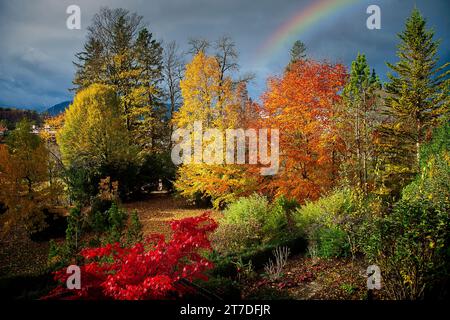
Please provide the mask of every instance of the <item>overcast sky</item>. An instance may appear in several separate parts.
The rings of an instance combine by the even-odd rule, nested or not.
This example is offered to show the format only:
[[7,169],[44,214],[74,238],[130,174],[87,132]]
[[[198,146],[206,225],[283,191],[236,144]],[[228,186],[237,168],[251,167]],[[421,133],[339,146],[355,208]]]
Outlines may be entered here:
[[[260,47],[282,24],[309,6],[313,2],[309,0],[133,0],[127,1],[103,0],[99,1],[85,0],[81,1],[71,0],[0,0],[0,106],[28,107],[41,109],[72,98],[70,89],[74,71],[73,62],[75,53],[81,50],[86,36],[86,30],[94,14],[103,6],[114,8],[121,7],[142,15],[146,24],[157,39],[168,41],[176,40],[183,49],[187,48],[188,37],[201,37],[213,40],[224,34],[231,36],[236,43],[240,55],[239,62],[242,72],[253,71],[257,78],[249,85],[252,98],[257,99],[265,87],[266,78],[270,74],[280,74],[289,59],[289,49],[295,39],[300,39],[306,43],[309,57],[345,63],[348,67],[358,51],[366,54],[370,64],[384,80],[386,71],[385,61],[396,62],[395,52],[398,41],[396,34],[403,29],[405,19],[415,4],[427,19],[429,27],[435,28],[437,38],[442,39],[439,54],[442,62],[450,61],[450,20],[448,16],[450,9],[450,0],[380,0],[358,1],[353,4],[344,6],[312,25],[300,34],[294,34],[276,51],[265,60],[256,59]],[[81,7],[81,30],[70,30],[66,28],[66,9],[71,3]],[[366,28],[367,8],[371,3],[381,7],[381,30],[370,30]]]

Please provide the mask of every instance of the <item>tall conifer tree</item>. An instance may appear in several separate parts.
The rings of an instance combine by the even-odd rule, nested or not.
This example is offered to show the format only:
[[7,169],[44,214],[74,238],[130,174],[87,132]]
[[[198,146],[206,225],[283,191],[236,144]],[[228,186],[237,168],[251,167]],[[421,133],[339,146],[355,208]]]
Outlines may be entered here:
[[386,84],[387,95],[386,100],[386,121],[379,129],[380,134],[379,145],[381,153],[380,172],[381,190],[385,193],[397,194],[400,188],[410,181],[419,170],[419,154],[420,148],[433,128],[448,115],[450,102],[448,92],[450,83],[448,77],[450,71],[447,69],[449,63],[439,66],[437,54],[440,41],[433,40],[434,32],[426,28],[426,21],[417,9],[413,9],[411,16],[406,21],[405,30],[398,35],[401,41],[399,45],[397,54],[399,61],[395,64],[387,63],[395,74],[388,74],[390,82]]

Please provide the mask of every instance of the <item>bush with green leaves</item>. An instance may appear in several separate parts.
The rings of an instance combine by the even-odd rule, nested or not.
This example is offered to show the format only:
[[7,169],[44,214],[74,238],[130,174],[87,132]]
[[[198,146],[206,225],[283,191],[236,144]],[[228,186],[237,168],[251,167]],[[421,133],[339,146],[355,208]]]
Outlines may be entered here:
[[88,219],[89,220],[89,224],[93,231],[99,234],[104,233],[108,233],[120,231],[124,228],[125,223],[128,217],[127,213],[121,209],[119,207],[114,201],[95,199],[91,208],[91,212]]
[[350,251],[350,245],[347,238],[347,234],[343,230],[338,227],[331,227],[329,228],[321,228],[316,231],[314,238],[317,244],[316,252],[317,256],[325,258],[341,257],[345,257],[349,255]]
[[371,248],[375,250],[368,253],[381,268],[386,290],[392,299],[420,299],[428,296],[439,297],[449,297],[449,293],[446,288],[450,283],[450,180],[449,125],[445,126],[436,130],[432,140],[421,148],[421,171],[416,180],[403,189],[401,198],[393,207],[392,211],[382,218],[376,220],[375,236]]
[[68,218],[68,223],[66,231],[66,245],[69,252],[73,252],[78,250],[81,239],[82,227],[83,219],[80,208],[76,207],[71,209]]
[[106,239],[107,243],[113,243],[121,241],[123,231],[125,227],[128,216],[127,212],[118,207],[117,203],[113,203],[110,208],[107,212],[109,227],[107,232]]
[[71,255],[65,242],[63,243],[58,243],[52,238],[49,242],[49,250],[48,254],[47,263],[48,268],[52,271],[57,270],[65,266],[67,266]]
[[223,212],[224,216],[219,223],[219,227],[212,236],[215,249],[223,253],[236,253],[253,250],[259,246],[266,244],[276,244],[296,236],[296,230],[294,224],[289,222],[291,213],[298,206],[297,202],[281,197],[276,199],[271,205],[266,197],[256,194],[247,197],[243,197],[230,204]]
[[[129,216],[127,212],[122,209],[114,202],[110,202],[111,204],[109,208],[103,212],[97,211],[91,215],[89,222],[91,229],[86,229],[85,218],[82,214],[79,207],[71,209],[70,214],[67,219],[66,237],[64,242],[58,243],[52,239],[49,244],[48,265],[52,271],[67,265],[73,258],[77,258],[79,251],[84,247],[97,247],[103,244],[119,242],[123,241],[128,245],[133,245],[142,240],[143,236],[142,228],[142,224],[139,219],[138,213],[135,211]],[[84,231],[94,231],[96,236],[88,241],[81,241],[81,236]],[[97,209],[103,208],[100,204]],[[98,220],[96,225],[95,220]]]
[[227,223],[225,220],[219,221],[219,226],[215,232],[211,236],[214,249],[221,253],[238,253],[253,249],[262,243],[262,234],[261,236],[262,226],[255,218],[250,218],[244,222],[246,223]]
[[361,252],[366,238],[364,223],[370,219],[372,215],[377,215],[380,210],[380,204],[378,199],[367,196],[357,189],[341,188],[313,202],[308,202],[301,207],[297,209],[294,215],[294,220],[301,233],[309,241],[309,250],[311,254],[326,258],[346,256],[350,255],[355,256],[356,252]]
[[141,242],[143,239],[143,233],[142,229],[143,227],[138,215],[137,211],[136,210],[131,214],[127,232],[127,238],[126,240],[128,245],[133,245],[138,242]]
[[243,197],[232,203],[223,211],[224,215],[223,222],[227,224],[236,224],[245,223],[246,220],[252,219],[260,222],[264,222],[265,218],[269,215],[269,202],[267,198],[258,194],[254,194],[248,197]]
[[295,225],[293,221],[293,213],[299,206],[298,202],[293,199],[289,199],[284,196],[280,196],[274,200],[270,208],[270,214],[266,218],[264,226],[264,232],[278,237],[282,236],[279,234],[281,230],[288,230],[295,233]]

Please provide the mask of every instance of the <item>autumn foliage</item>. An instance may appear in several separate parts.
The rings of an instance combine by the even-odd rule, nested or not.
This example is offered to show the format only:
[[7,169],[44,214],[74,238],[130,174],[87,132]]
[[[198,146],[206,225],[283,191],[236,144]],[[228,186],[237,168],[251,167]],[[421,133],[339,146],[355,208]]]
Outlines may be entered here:
[[[192,129],[194,121],[200,121],[205,128],[213,128],[223,131],[227,129],[244,127],[249,124],[254,116],[254,106],[248,98],[244,82],[236,86],[231,77],[225,74],[220,62],[216,57],[207,55],[200,51],[186,67],[185,78],[180,82],[183,104],[174,115],[173,122],[176,128],[183,128]],[[248,166],[231,164],[220,164],[192,163],[183,165],[178,168],[175,186],[181,195],[191,200],[210,199],[215,207],[220,207],[236,199],[240,196],[248,194],[256,189],[254,176],[248,172]],[[202,147],[204,148],[211,142],[203,138]]]
[[57,202],[62,189],[61,184],[57,181],[49,181],[49,156],[44,144],[38,136],[31,133],[31,123],[23,119],[8,138],[6,144],[0,144],[0,205],[3,205],[7,210],[0,218],[2,225],[1,231],[6,231],[15,224],[21,224],[29,234],[42,230],[46,225],[44,212],[50,208],[54,207]]
[[210,250],[211,246],[207,234],[216,229],[217,223],[209,217],[210,213],[206,212],[200,216],[187,218],[170,222],[174,234],[170,240],[166,241],[163,235],[154,235],[149,237],[144,241],[129,248],[122,247],[120,243],[111,244],[97,248],[87,248],[81,251],[81,256],[87,261],[81,268],[81,290],[69,290],[65,287],[68,276],[65,268],[55,273],[55,280],[60,281],[60,285],[49,294],[45,299],[63,298],[76,299],[106,299],[129,300],[178,298],[191,291],[190,287],[182,284],[181,280],[206,279],[205,271],[213,267],[212,263],[201,256],[201,250]]
[[337,153],[342,146],[333,122],[334,107],[341,99],[339,93],[343,88],[347,76],[344,66],[339,64],[336,65],[308,60],[300,60],[290,66],[281,78],[271,78],[268,83],[268,90],[263,96],[263,111],[262,126],[280,129],[280,160],[281,166],[279,174],[264,184],[264,188],[278,195],[284,195],[295,198],[301,202],[307,199],[317,199],[323,191],[328,190],[333,184],[337,170]]

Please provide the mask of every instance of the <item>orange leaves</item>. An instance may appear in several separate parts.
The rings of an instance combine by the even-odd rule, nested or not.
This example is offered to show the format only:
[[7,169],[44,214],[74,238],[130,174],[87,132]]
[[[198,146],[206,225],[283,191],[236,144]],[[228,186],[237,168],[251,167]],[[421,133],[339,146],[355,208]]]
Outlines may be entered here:
[[340,99],[339,93],[342,89],[346,79],[346,72],[342,65],[335,65],[308,60],[300,60],[291,66],[285,73],[282,78],[271,78],[268,82],[268,90],[263,96],[263,112],[268,116],[262,119],[262,126],[280,129],[280,146],[282,167],[280,173],[264,186],[276,194],[284,194],[300,201],[317,198],[324,191],[330,188],[333,184],[334,174],[337,164],[333,156],[334,151],[338,148],[338,141],[332,121],[334,106]]

